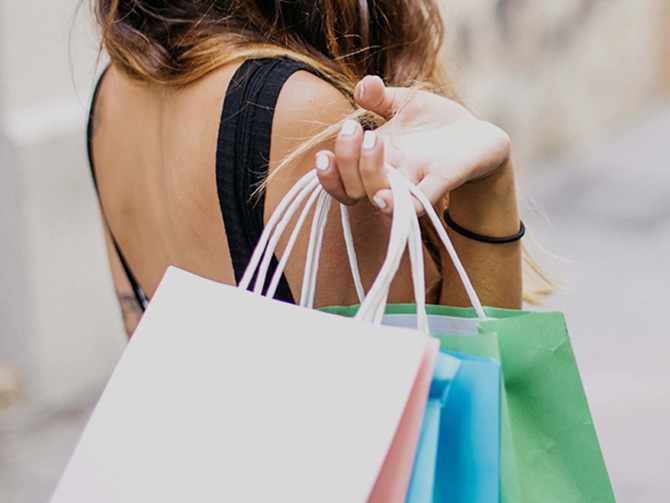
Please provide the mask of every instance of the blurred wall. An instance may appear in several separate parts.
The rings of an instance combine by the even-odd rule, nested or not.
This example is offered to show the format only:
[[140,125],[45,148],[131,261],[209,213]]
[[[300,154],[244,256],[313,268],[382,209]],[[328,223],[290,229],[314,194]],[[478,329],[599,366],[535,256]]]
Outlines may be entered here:
[[87,22],[73,24],[76,2],[72,0],[34,0],[30,2],[0,0],[0,404],[19,401],[48,405],[68,402],[106,379],[123,346],[123,332],[114,307],[106,265],[95,198],[85,158],[84,128],[87,102],[95,75],[96,47]]
[[447,1],[446,15],[450,29],[448,46],[451,59],[455,62],[466,99],[486,118],[503,127],[512,137],[517,169],[527,169],[529,162],[563,148],[585,143],[629,117],[649,103],[660,93],[670,91],[670,3],[666,0],[544,0],[469,0],[465,2]]

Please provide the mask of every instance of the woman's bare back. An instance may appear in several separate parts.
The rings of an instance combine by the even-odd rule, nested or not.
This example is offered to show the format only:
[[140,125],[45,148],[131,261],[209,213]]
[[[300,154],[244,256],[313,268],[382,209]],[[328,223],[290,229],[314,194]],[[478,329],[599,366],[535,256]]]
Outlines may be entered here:
[[178,90],[133,82],[111,66],[101,84],[94,110],[92,144],[93,160],[103,210],[112,233],[142,288],[151,297],[167,266],[172,264],[224,282],[233,282],[232,270],[218,203],[215,180],[215,159],[217,134],[224,92],[235,68],[225,68]]

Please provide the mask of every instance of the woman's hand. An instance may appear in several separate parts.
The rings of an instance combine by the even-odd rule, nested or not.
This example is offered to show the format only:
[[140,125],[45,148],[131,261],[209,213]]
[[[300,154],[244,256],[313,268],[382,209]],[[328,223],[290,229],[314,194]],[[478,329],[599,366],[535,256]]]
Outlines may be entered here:
[[[356,86],[355,97],[359,106],[387,118],[388,122],[374,131],[365,132],[357,121],[345,122],[332,151],[325,150],[317,153],[316,162],[319,179],[327,192],[343,204],[353,204],[366,196],[386,214],[392,213],[392,196],[384,169],[384,162],[388,162],[422,190],[434,206],[448,192],[450,215],[454,221],[471,232],[490,237],[506,237],[520,230],[509,138],[499,127],[477,119],[466,109],[453,101],[428,92],[401,88],[386,88],[379,77],[367,76]],[[495,245],[469,239],[448,228],[448,232],[469,277],[484,305],[519,309],[522,297],[521,247],[519,242]],[[447,305],[468,306],[470,301],[445,250],[440,247],[442,280],[438,303]]]
[[318,152],[316,162],[321,183],[327,192],[344,204],[352,204],[366,196],[384,212],[390,213],[392,198],[384,169],[384,162],[388,162],[420,188],[433,204],[454,189],[470,181],[485,178],[506,164],[510,156],[510,138],[499,128],[487,122],[476,119],[468,110],[453,101],[425,91],[386,87],[378,76],[366,76],[355,88],[355,99],[360,106],[387,118],[388,122],[374,131],[366,131],[355,121],[346,121],[335,143],[334,151]]

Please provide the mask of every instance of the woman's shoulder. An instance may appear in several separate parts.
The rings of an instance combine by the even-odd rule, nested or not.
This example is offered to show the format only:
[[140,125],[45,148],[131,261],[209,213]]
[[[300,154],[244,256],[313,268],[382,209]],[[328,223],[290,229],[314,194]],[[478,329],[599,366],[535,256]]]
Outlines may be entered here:
[[275,116],[276,125],[280,126],[289,124],[301,131],[312,132],[314,128],[322,129],[324,125],[331,124],[338,121],[353,110],[352,105],[345,95],[333,85],[310,71],[305,69],[297,71],[290,76],[282,88],[277,101]]
[[[285,82],[278,97],[274,114],[272,128],[272,148],[270,170],[296,149],[329,127],[339,122],[353,111],[353,105],[342,92],[323,78],[308,70],[300,70],[292,74]],[[314,145],[310,152],[314,154],[315,148],[327,148],[328,145]],[[304,169],[296,165],[293,170],[304,171]]]

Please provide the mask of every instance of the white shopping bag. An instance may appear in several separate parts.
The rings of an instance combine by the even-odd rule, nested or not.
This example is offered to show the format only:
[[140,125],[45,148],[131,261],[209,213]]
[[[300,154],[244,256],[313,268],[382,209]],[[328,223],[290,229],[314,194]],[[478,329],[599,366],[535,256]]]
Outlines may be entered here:
[[411,466],[429,386],[438,342],[415,330],[373,325],[268,299],[237,288],[213,282],[175,268],[169,268],[99,402],[54,495],[51,502],[232,502],[350,503],[372,501],[403,501],[409,474],[397,466]]

